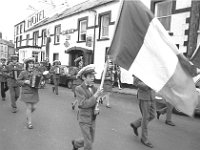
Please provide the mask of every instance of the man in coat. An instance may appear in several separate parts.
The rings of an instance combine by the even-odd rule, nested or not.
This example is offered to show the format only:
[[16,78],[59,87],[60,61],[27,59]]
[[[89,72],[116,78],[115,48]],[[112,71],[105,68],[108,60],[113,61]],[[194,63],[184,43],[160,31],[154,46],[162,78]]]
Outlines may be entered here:
[[136,85],[138,89],[137,93],[137,97],[139,101],[139,105],[142,116],[142,118],[140,118],[134,122],[133,122],[130,124],[133,129],[134,132],[136,136],[138,136],[138,132],[137,130],[140,126],[141,128],[141,143],[148,147],[153,148],[153,146],[149,140],[148,139],[148,132],[147,127],[149,122],[155,118],[155,106],[154,95],[155,97],[154,91],[143,82],[139,79],[136,76],[135,81],[135,85]]
[[7,79],[5,74],[6,70],[6,65],[7,67],[6,62],[6,58],[2,57],[0,60],[1,60],[0,69],[0,77],[1,87],[1,91],[2,101],[5,101],[6,96],[6,92],[8,89],[7,83]]
[[11,104],[12,112],[15,113],[17,112],[17,108],[16,101],[18,100],[20,93],[20,88],[17,82],[17,80],[16,80],[18,76],[22,70],[23,69],[22,65],[21,65],[17,62],[18,60],[18,56],[16,55],[11,55],[11,61],[7,67],[7,72],[8,72],[7,74],[8,76],[7,80],[10,93]]
[[95,76],[94,75],[95,71],[94,70],[94,66],[92,65],[88,65],[83,68],[78,72],[77,77],[80,77],[83,81],[83,83],[75,88],[75,90],[78,102],[78,120],[79,124],[83,137],[84,138],[74,140],[72,141],[73,149],[73,150],[77,150],[82,147],[84,147],[84,150],[92,150],[92,145],[94,141],[95,128],[96,116],[94,112],[95,110],[95,105],[96,107],[98,97],[102,94],[102,90],[98,89],[93,85],[94,83]]

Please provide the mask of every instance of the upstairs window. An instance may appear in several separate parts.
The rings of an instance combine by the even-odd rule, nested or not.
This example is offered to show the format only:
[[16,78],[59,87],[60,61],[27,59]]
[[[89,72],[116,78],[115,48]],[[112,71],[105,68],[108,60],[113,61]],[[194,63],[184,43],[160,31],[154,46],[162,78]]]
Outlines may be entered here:
[[38,41],[39,31],[35,31],[37,32],[33,32],[33,46],[38,46]]
[[109,36],[109,29],[110,17],[110,13],[106,13],[108,14],[100,15],[100,30],[99,34],[100,32],[100,38],[99,36],[100,39],[104,38],[108,38]]
[[30,35],[28,33],[26,36],[26,44],[28,47],[29,43],[29,39]]
[[22,45],[22,34],[20,37],[20,42],[19,46],[21,47]]
[[172,2],[171,0],[169,1],[165,1],[156,3],[155,8],[155,15],[159,20],[163,26],[164,26],[166,30],[170,31],[171,18],[172,12]]
[[18,46],[18,37],[16,37],[16,49]]
[[61,25],[57,25],[56,27],[55,25],[54,38],[54,44],[59,44],[60,42],[60,35],[61,29]]
[[86,41],[87,25],[87,21],[85,18],[84,20],[80,20],[79,23],[79,40],[77,41]]
[[47,35],[46,29],[42,30],[42,45],[46,45]]

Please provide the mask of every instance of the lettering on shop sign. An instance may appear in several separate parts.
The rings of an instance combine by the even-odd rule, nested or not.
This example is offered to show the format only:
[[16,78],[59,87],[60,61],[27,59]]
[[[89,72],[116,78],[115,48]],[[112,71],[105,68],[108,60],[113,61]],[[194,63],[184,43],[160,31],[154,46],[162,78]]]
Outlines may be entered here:
[[64,30],[62,31],[62,35],[71,34],[73,34],[75,31],[75,29],[67,29],[69,30]]
[[29,18],[27,20],[27,28],[29,28],[36,24],[45,19],[44,10],[40,11],[33,15]]

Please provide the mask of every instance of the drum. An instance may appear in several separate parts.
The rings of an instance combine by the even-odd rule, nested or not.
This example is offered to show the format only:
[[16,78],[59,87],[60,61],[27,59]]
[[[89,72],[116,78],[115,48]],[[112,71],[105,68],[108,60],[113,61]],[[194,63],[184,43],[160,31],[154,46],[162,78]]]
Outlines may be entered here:
[[32,88],[40,88],[40,86],[41,76],[37,75],[33,75],[31,79],[30,84]]

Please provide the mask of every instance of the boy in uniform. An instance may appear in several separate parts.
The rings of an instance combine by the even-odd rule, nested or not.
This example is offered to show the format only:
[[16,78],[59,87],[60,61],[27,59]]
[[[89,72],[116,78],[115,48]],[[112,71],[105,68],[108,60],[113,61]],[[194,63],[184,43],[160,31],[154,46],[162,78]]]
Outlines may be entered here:
[[7,83],[7,79],[5,74],[6,70],[6,65],[7,67],[6,62],[6,58],[2,57],[0,60],[1,60],[0,69],[0,77],[1,87],[1,91],[2,101],[5,101],[6,96],[6,92],[8,89]]
[[82,147],[84,147],[84,150],[92,150],[92,145],[94,141],[95,127],[96,118],[95,109],[95,105],[96,107],[98,97],[101,96],[102,92],[102,90],[98,89],[93,85],[94,83],[95,76],[94,75],[95,73],[93,64],[89,65],[84,67],[78,72],[77,77],[81,78],[83,81],[83,83],[75,88],[75,92],[77,97],[78,103],[78,118],[79,126],[80,126],[83,137],[84,138],[74,140],[72,141],[73,149],[73,150],[77,150]]
[[53,65],[50,70],[49,72],[53,75],[53,79],[54,87],[52,87],[52,91],[54,92],[54,90],[57,96],[58,94],[58,88],[60,76],[61,69],[60,68],[61,62],[59,60],[55,60],[53,63]]

